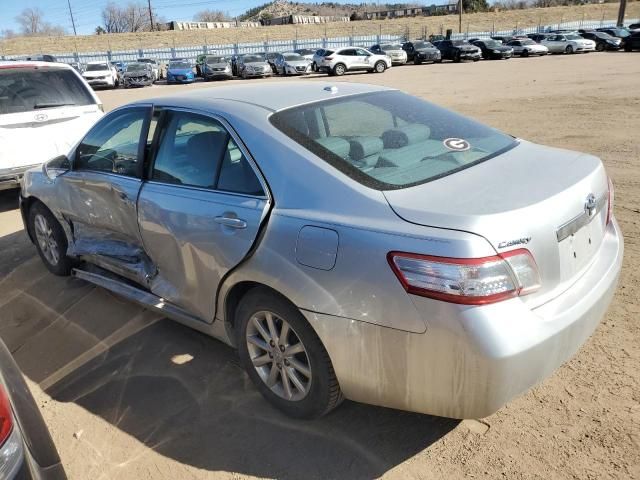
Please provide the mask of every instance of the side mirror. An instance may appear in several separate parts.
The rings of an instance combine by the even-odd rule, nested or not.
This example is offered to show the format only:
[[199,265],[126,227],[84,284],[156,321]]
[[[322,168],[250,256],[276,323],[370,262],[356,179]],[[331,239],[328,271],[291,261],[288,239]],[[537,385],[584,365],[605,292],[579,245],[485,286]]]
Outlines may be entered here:
[[50,160],[43,165],[43,171],[46,176],[51,180],[53,180],[64,173],[71,169],[71,163],[66,155],[61,155]]

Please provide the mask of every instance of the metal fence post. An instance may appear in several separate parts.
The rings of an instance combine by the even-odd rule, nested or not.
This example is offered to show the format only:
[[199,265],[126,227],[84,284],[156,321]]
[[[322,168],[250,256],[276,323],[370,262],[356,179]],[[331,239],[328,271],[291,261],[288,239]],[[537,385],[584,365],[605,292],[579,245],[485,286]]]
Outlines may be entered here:
[[237,55],[239,52],[238,44],[236,43],[234,43],[233,46],[233,50],[235,55]]
[[143,58],[144,57],[144,53],[142,48],[138,49],[138,54],[139,58]]

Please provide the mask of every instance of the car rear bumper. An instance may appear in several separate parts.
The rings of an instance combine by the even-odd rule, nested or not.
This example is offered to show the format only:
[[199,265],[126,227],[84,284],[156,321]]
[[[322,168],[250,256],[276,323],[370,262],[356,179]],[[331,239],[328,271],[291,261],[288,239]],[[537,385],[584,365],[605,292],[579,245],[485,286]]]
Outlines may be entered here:
[[20,185],[20,181],[26,171],[36,166],[37,165],[22,166],[13,168],[5,169],[0,169],[0,191],[9,189],[18,188]]
[[461,306],[420,297],[412,296],[415,305],[429,325],[424,334],[411,333],[350,319],[303,311],[327,349],[344,395],[352,400],[394,408],[454,418],[480,418],[492,414],[510,400],[546,378],[573,355],[593,332],[604,315],[613,297],[622,263],[623,241],[615,220],[608,229],[599,254],[587,272],[565,293],[533,311],[517,298],[486,306]]

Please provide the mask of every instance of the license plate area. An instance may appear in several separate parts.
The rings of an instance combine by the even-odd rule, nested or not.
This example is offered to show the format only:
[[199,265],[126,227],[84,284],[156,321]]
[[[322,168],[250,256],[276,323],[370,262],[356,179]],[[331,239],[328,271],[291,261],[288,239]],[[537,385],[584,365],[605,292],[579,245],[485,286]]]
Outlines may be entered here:
[[578,274],[589,265],[591,261],[595,256],[601,245],[605,230],[606,212],[601,211],[591,219],[591,221],[559,243],[559,253],[562,279],[567,280]]

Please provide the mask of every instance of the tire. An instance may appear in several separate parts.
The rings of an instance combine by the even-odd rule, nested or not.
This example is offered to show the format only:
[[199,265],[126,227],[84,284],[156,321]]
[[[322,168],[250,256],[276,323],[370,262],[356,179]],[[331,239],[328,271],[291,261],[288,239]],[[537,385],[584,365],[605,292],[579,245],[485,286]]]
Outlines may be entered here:
[[422,63],[420,59],[416,56],[413,61],[414,65],[421,65],[421,63]]
[[[315,332],[295,306],[271,291],[260,287],[249,291],[241,301],[236,312],[237,342],[240,360],[248,375],[261,393],[271,404],[289,416],[296,418],[311,419],[323,416],[339,405],[343,399],[337,379],[328,354]],[[288,326],[288,332],[283,343],[278,337],[273,341],[272,331],[280,338],[285,322]],[[285,356],[288,349],[298,352],[292,355]],[[273,381],[273,386],[268,386],[267,381]],[[295,386],[295,377],[299,386]],[[297,345],[302,345],[294,350]],[[269,323],[271,317],[271,329]]]
[[629,43],[625,43],[624,50],[626,52],[631,52],[632,50],[632,45]]
[[605,48],[606,48],[604,43],[601,42],[596,44],[596,51],[601,52],[605,50]]
[[529,56],[529,51],[525,49],[525,50],[522,51],[521,56],[521,57],[525,57],[525,58]]
[[333,74],[337,76],[341,76],[345,74],[347,70],[346,66],[344,64],[340,63],[339,63],[335,65],[333,69]]
[[312,65],[312,71],[317,73],[318,69],[316,62],[313,62]]
[[44,204],[38,202],[33,204],[29,211],[29,227],[35,239],[36,248],[40,257],[47,268],[51,273],[60,276],[69,276],[74,265],[74,261],[66,255],[68,243],[64,231],[58,221]]
[[460,63],[461,61],[461,55],[459,51],[455,53],[453,60],[454,63]]
[[382,61],[378,61],[374,66],[374,72],[377,73],[384,73],[387,67],[385,63]]
[[565,49],[565,53],[568,54],[573,54],[574,52],[574,50],[572,46],[571,45],[567,45]]

